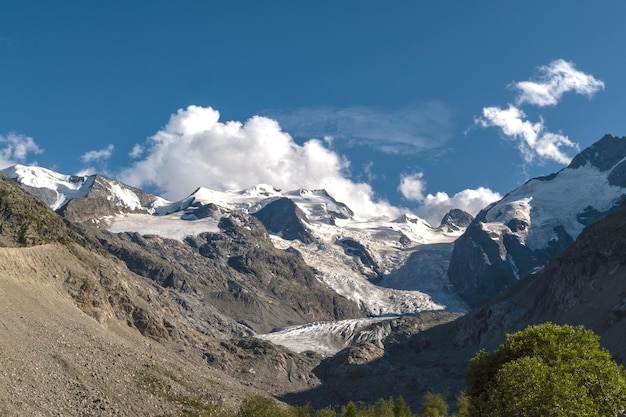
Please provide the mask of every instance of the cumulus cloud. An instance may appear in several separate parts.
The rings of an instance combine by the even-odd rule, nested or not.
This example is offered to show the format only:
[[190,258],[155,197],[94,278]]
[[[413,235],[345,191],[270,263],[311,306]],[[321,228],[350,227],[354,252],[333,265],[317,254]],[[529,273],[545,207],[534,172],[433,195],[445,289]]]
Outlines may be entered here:
[[480,187],[476,189],[466,189],[457,193],[450,197],[446,192],[438,192],[435,194],[429,194],[422,200],[421,205],[414,211],[417,215],[427,220],[432,225],[437,227],[445,214],[454,208],[460,209],[474,216],[481,210],[490,204],[503,198],[499,193],[484,187]]
[[481,210],[490,204],[503,198],[500,194],[484,187],[480,187],[476,189],[466,189],[455,194],[451,198],[446,192],[439,192],[425,195],[426,188],[426,184],[423,173],[418,173],[401,175],[399,188],[398,189],[407,200],[418,202],[419,206],[414,210],[415,214],[429,222],[432,226],[437,227],[444,215],[452,209],[457,208],[467,212],[474,216]]
[[25,135],[14,133],[10,133],[6,136],[0,135],[0,168],[4,168],[19,163],[25,163],[29,154],[41,154],[43,151],[36,143],[33,138]]
[[155,186],[165,193],[166,197],[173,200],[183,198],[201,186],[219,190],[242,189],[261,183],[266,183],[281,189],[314,188],[323,188],[347,204],[361,217],[372,217],[382,215],[394,217],[400,214],[399,209],[384,201],[377,200],[370,184],[354,182],[345,176],[350,162],[325,146],[323,142],[313,139],[299,145],[281,127],[278,122],[267,117],[255,116],[242,123],[237,121],[220,122],[220,112],[210,107],[189,106],[172,115],[167,125],[150,138],[142,145],[143,157],[121,172],[119,176],[122,181],[140,187]]
[[423,173],[418,173],[407,175],[402,175],[400,181],[398,188],[398,190],[403,196],[407,200],[420,202],[424,200],[425,183],[423,179]]
[[604,88],[604,82],[595,78],[591,75],[577,70],[574,64],[562,59],[552,61],[549,65],[539,67],[539,71],[541,75],[537,81],[525,81],[514,83],[515,88],[519,89],[519,94],[516,100],[517,105],[528,104],[535,105],[540,107],[547,106],[555,106],[561,99],[562,95],[570,91],[590,97],[600,90]]
[[112,155],[114,151],[114,145],[110,144],[108,146],[102,149],[98,150],[92,150],[85,153],[80,157],[81,161],[85,163],[104,161],[108,160]]
[[534,123],[528,120],[526,114],[520,109],[521,105],[527,104],[541,107],[557,105],[564,94],[571,91],[590,97],[604,87],[604,83],[590,75],[577,70],[573,63],[560,59],[552,62],[548,65],[539,67],[540,77],[535,81],[527,81],[517,82],[512,85],[519,91],[515,101],[516,105],[509,104],[507,108],[501,108],[496,106],[483,108],[483,116],[475,119],[475,123],[482,127],[498,127],[506,137],[516,142],[525,162],[531,162],[537,158],[541,160],[549,160],[568,165],[572,157],[567,153],[567,149],[579,151],[579,146],[564,135],[546,130],[544,119],[540,116],[538,121]]
[[430,102],[393,110],[362,106],[353,106],[341,108],[329,107],[320,107],[302,108],[286,112],[270,111],[271,116],[279,121],[283,127],[297,137],[325,137],[353,145],[369,146],[390,154],[414,152],[435,148],[444,144],[452,136],[452,112],[440,102]]
[[564,164],[568,164],[572,158],[562,148],[569,148],[575,150],[579,150],[578,144],[574,143],[566,136],[559,134],[546,131],[543,120],[535,123],[525,120],[526,116],[524,112],[515,106],[509,105],[508,109],[503,109],[496,107],[487,107],[483,109],[483,117],[476,121],[483,127],[499,127],[506,136],[516,141],[519,149],[525,161],[531,163],[536,156],[543,159],[552,160]]

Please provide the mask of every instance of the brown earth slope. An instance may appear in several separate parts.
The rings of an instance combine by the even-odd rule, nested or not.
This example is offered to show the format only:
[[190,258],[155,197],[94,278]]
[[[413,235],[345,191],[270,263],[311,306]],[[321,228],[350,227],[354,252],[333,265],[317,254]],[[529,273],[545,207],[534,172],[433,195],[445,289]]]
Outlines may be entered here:
[[119,415],[126,416],[193,415],[207,410],[213,402],[232,408],[248,395],[258,393],[269,395],[310,388],[320,383],[310,370],[322,359],[314,355],[300,355],[252,338],[224,338],[217,340],[199,331],[191,319],[181,313],[174,292],[130,271],[125,264],[111,255],[93,235],[66,222],[11,181],[0,175],[0,415],[82,416]]
[[[86,314],[67,293],[64,278],[70,275],[91,279],[93,272],[81,265],[67,248],[58,243],[28,248],[0,248],[0,391],[0,411],[8,415],[159,415],[178,412],[182,408],[166,396],[154,395],[147,384],[154,380],[163,380],[177,386],[173,389],[183,395],[195,398],[217,398],[216,394],[226,395],[239,389],[221,375],[208,373],[150,338],[144,337],[134,328],[116,318],[116,312],[107,305],[91,306],[89,310],[98,320]],[[120,267],[104,260],[102,265],[115,269]],[[177,378],[186,381],[184,386],[168,380]]]

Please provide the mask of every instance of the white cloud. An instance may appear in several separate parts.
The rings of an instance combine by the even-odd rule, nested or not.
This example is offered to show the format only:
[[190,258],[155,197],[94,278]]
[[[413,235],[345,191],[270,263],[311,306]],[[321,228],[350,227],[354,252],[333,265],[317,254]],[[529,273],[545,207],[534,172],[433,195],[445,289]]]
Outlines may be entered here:
[[301,145],[297,144],[290,135],[284,132],[276,121],[265,117],[255,116],[243,123],[234,121],[224,123],[219,121],[219,112],[210,107],[189,106],[172,115],[167,125],[146,141],[143,157],[118,175],[122,181],[140,187],[154,185],[164,192],[167,198],[175,200],[185,197],[196,188],[202,186],[219,190],[242,189],[261,183],[266,183],[281,189],[314,188],[323,188],[346,204],[362,217],[385,215],[392,217],[399,215],[401,211],[384,201],[377,201],[369,184],[352,182],[345,174],[350,162],[324,146],[323,142],[312,139]]
[[10,133],[6,136],[0,135],[0,168],[4,168],[19,163],[25,163],[29,154],[39,154],[44,151],[35,143],[34,138],[15,133]]
[[573,63],[560,59],[552,62],[548,65],[539,67],[541,75],[538,81],[525,81],[514,83],[514,85],[520,92],[515,102],[519,105],[526,103],[542,107],[545,106],[554,106],[559,102],[563,94],[572,91],[576,93],[591,97],[599,90],[604,88],[604,82],[596,79],[591,75],[578,71]]
[[321,107],[303,108],[287,112],[269,111],[273,118],[277,119],[285,129],[297,137],[328,137],[332,141],[347,142],[352,145],[360,145],[374,147],[386,153],[395,154],[405,152],[417,152],[442,146],[452,135],[451,111],[440,102],[430,102],[393,110],[386,110],[365,106],[353,106],[341,108],[329,107]]
[[134,159],[141,157],[143,155],[144,149],[140,144],[135,144],[133,148],[129,154],[130,157]]
[[503,109],[496,107],[487,107],[483,109],[483,117],[477,120],[478,124],[483,127],[499,127],[505,135],[517,141],[518,147],[523,157],[526,162],[532,162],[535,156],[548,160],[552,160],[564,164],[568,164],[572,158],[562,148],[567,148],[578,150],[578,145],[570,141],[568,137],[560,134],[545,131],[545,128],[543,120],[533,123],[525,119],[526,115],[523,111],[513,105],[509,105],[508,109]]
[[467,212],[474,216],[482,209],[491,203],[502,198],[500,194],[484,187],[480,187],[476,189],[467,189],[457,193],[450,197],[446,192],[439,192],[425,195],[426,187],[426,183],[422,172],[413,174],[401,176],[400,183],[398,189],[406,199],[420,203],[418,208],[414,210],[415,214],[429,222],[432,226],[437,227],[444,215],[452,209],[457,208]]
[[420,202],[424,200],[425,182],[423,179],[423,173],[414,173],[416,174],[406,175],[406,174],[401,176],[400,183],[398,187],[398,190],[403,196],[407,200]]
[[427,220],[432,226],[437,227],[444,215],[452,209],[457,208],[467,212],[474,216],[481,210],[490,204],[503,198],[500,194],[484,187],[480,187],[476,189],[467,189],[454,194],[451,198],[446,192],[438,192],[435,194],[429,194],[421,201],[422,205],[414,211],[417,215]]
[[590,97],[604,87],[604,83],[590,75],[577,70],[573,63],[560,59],[552,62],[548,65],[539,67],[540,74],[539,81],[525,81],[514,83],[514,87],[519,90],[515,105],[509,104],[505,110],[499,107],[483,107],[483,117],[475,119],[475,124],[484,127],[499,127],[503,134],[517,143],[518,148],[526,162],[531,162],[537,157],[542,160],[551,160],[563,164],[568,164],[572,157],[567,153],[567,149],[578,151],[580,146],[564,135],[547,131],[543,118],[539,115],[539,121],[534,123],[526,119],[526,114],[518,107],[524,104],[528,104],[541,107],[557,105],[565,93],[572,91]]
[[103,161],[107,160],[112,156],[114,149],[114,145],[110,144],[108,146],[102,149],[98,150],[92,150],[87,152],[83,154],[80,158],[82,162],[87,163],[97,161]]
[[79,176],[90,176],[98,173],[98,171],[93,167],[87,167],[76,172],[74,175]]

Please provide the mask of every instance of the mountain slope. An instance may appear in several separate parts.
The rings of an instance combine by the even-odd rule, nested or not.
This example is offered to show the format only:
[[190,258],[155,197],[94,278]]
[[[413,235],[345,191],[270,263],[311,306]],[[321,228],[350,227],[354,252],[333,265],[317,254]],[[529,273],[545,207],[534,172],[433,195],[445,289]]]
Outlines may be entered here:
[[0,246],[25,246],[46,243],[67,241],[68,230],[62,219],[50,212],[40,200],[25,193],[14,182],[9,180],[6,176],[0,174]]
[[453,404],[459,392],[465,388],[464,377],[470,359],[482,348],[493,350],[505,340],[505,334],[521,330],[529,325],[549,321],[560,324],[583,325],[591,329],[600,336],[602,345],[608,349],[616,360],[621,363],[626,359],[626,250],[626,202],[605,217],[589,225],[566,251],[530,276],[520,280],[498,297],[482,307],[446,324],[445,316],[439,316],[439,326],[424,326],[425,316],[405,317],[389,322],[372,324],[373,328],[388,326],[396,328],[378,341],[357,342],[334,356],[323,361],[315,371],[325,383],[308,392],[290,394],[286,397],[291,401],[307,399],[321,405],[331,397],[337,401],[358,400],[369,401],[373,398],[402,394],[412,406],[417,406],[424,391],[439,392]]
[[[140,416],[202,412],[211,400],[232,408],[249,394],[280,394],[317,385],[320,381],[309,372],[321,359],[314,354],[300,355],[257,339],[233,337],[216,339],[202,332],[202,327],[182,310],[177,294],[131,272],[124,263],[113,257],[91,231],[65,222],[42,203],[4,176],[0,174],[0,201],[6,216],[1,219],[0,238],[7,247],[0,247],[0,324],[5,330],[0,346],[0,415],[59,415],[76,416],[105,415]],[[236,323],[232,318],[221,316],[222,322],[214,321],[214,326]],[[27,230],[26,234],[15,234],[15,230]]]
[[[209,234],[213,243],[224,230],[219,224],[238,213],[258,218],[269,233],[274,246],[284,252],[298,253],[313,270],[316,278],[339,295],[352,301],[369,315],[413,313],[426,310],[445,309],[464,311],[466,306],[449,284],[444,269],[431,267],[417,271],[407,268],[402,269],[402,289],[394,288],[397,273],[417,250],[424,256],[434,254],[447,265],[453,240],[464,231],[466,216],[459,211],[451,213],[441,227],[435,229],[422,219],[409,215],[393,220],[383,218],[366,220],[355,218],[352,211],[323,190],[304,190],[281,191],[263,184],[244,190],[221,192],[200,188],[186,198],[176,202],[169,202],[97,175],[90,183],[88,176],[82,179],[81,192],[71,196],[57,211],[69,219],[115,233],[136,233],[140,235],[157,235],[164,239],[173,239],[193,247],[194,240],[202,234]],[[19,166],[6,170],[17,182],[39,195],[46,195],[67,188],[66,183],[80,180],[36,167]],[[154,252],[150,262],[156,261],[156,266],[139,268],[172,272],[170,267],[162,267]],[[303,323],[303,317],[295,318],[290,321],[283,321],[281,325]],[[281,326],[279,319],[255,329]],[[178,271],[179,278],[190,284],[189,274]],[[333,316],[326,315],[326,319],[342,318],[341,314]],[[236,266],[236,259],[231,259],[230,266]],[[344,307],[338,307],[337,311],[350,311]],[[165,245],[178,246],[175,241]],[[282,315],[269,314],[276,319]],[[116,247],[116,242],[106,247]],[[115,251],[119,256],[125,251]],[[317,312],[318,319],[325,318]],[[434,249],[421,251],[430,246]]]
[[73,176],[61,174],[41,167],[17,165],[2,170],[6,175],[17,182],[30,193],[42,200],[51,209],[60,213],[67,219],[73,222],[81,223],[108,215],[133,212],[151,212],[154,208],[167,203],[163,199],[135,188],[96,174],[88,176]]
[[528,324],[549,321],[560,323],[581,324],[592,329],[601,336],[601,341],[619,361],[623,361],[626,357],[626,280],[626,204],[622,204],[619,208],[586,228],[570,248],[562,255],[550,262],[533,275],[521,281],[487,307],[480,310],[466,320],[476,323],[471,328],[483,328],[474,338],[486,343],[497,328],[508,332],[520,329]]
[[553,175],[532,179],[500,200],[481,211],[460,238],[455,242],[448,272],[449,279],[468,302],[475,306],[494,296],[564,251],[590,222],[601,217],[619,205],[626,195],[626,139],[607,135],[574,158],[568,167]]
[[[316,280],[314,274],[298,254],[274,248],[264,228],[254,217],[238,212],[233,212],[219,221],[218,231],[189,236],[182,242],[152,235],[142,236],[136,233],[113,234],[101,232],[97,235],[110,252],[126,263],[129,268],[138,274],[155,281],[161,286],[172,290],[176,295],[185,314],[193,315],[202,331],[217,336],[219,332],[236,334],[269,331],[273,328],[319,320],[333,320],[362,316],[357,306],[336,294]],[[245,326],[231,325],[226,327],[226,318]]]

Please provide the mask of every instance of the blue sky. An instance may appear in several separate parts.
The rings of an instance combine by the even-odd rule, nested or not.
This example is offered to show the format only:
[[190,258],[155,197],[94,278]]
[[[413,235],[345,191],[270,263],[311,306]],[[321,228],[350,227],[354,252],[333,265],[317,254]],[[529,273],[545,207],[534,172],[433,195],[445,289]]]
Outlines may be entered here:
[[282,188],[326,188],[365,216],[396,213],[404,206],[434,222],[454,204],[472,212],[532,177],[551,173],[565,166],[569,158],[608,133],[626,137],[624,110],[626,55],[623,26],[626,4],[623,0],[590,2],[562,1],[458,1],[436,2],[399,0],[385,3],[378,1],[198,1],[103,2],[3,0],[0,4],[0,163],[33,163],[68,174],[97,171],[176,199],[188,194],[201,185],[213,188],[244,188],[263,182]]

